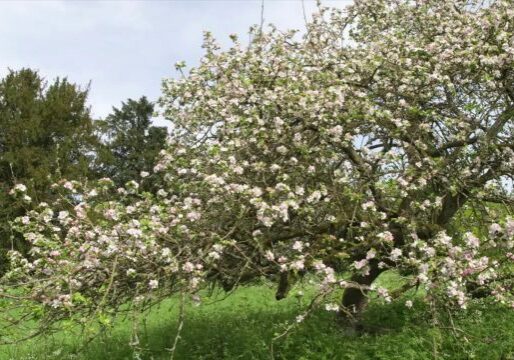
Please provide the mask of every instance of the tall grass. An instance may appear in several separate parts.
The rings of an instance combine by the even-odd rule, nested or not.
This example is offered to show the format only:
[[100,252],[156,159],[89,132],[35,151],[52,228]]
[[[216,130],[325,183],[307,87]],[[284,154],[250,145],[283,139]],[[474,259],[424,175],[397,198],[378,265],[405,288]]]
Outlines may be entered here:
[[[433,312],[420,295],[411,295],[415,306],[411,309],[405,308],[405,297],[388,305],[374,300],[364,315],[362,332],[351,333],[337,322],[335,313],[321,309],[315,312],[291,332],[273,343],[273,354],[275,359],[321,360],[346,359],[499,359],[514,359],[514,311],[484,301],[475,303],[467,310],[452,315],[442,312]],[[218,293],[204,299],[204,303],[197,307],[192,304],[187,304],[185,321],[174,359],[270,359],[272,338],[283,331],[305,305],[306,300],[295,296],[295,290],[288,299],[278,302],[274,300],[273,289],[264,284],[239,289],[232,295],[222,301],[218,301],[223,295]],[[86,360],[117,359],[169,359],[171,347],[176,334],[178,311],[178,299],[171,298],[149,312],[145,322],[141,322],[138,330],[139,346],[130,346],[132,330],[132,321],[120,319],[110,331],[100,336],[84,348],[80,333],[58,333],[51,337],[35,339],[18,345],[0,347],[0,360],[15,359],[82,359]],[[393,277],[387,275],[380,280],[387,285],[395,281]],[[308,288],[305,298],[309,297]]]

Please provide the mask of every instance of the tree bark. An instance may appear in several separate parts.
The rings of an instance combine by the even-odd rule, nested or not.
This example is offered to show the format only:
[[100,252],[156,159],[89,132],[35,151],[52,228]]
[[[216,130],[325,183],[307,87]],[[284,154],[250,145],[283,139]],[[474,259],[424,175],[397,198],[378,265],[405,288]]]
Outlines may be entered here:
[[[349,288],[344,291],[342,299],[342,305],[343,311],[340,312],[340,317],[354,325],[358,322],[359,315],[365,307],[368,301],[365,290],[353,288]],[[370,261],[370,270],[368,275],[354,275],[351,277],[351,281],[358,284],[367,286],[371,285],[376,278],[383,272],[378,266],[377,261]]]
[[287,295],[290,289],[290,281],[289,276],[290,276],[289,272],[285,271],[280,274],[278,288],[275,296],[276,300],[280,300],[285,298]]

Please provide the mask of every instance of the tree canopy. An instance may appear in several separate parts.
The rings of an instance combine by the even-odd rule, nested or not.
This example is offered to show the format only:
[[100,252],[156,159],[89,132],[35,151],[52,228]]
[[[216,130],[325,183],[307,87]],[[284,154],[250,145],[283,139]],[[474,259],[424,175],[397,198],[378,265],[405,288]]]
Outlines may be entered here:
[[150,173],[157,159],[158,152],[164,148],[167,134],[167,128],[152,126],[152,119],[154,112],[154,106],[146,97],[142,97],[138,100],[127,99],[119,109],[114,107],[113,112],[104,119],[96,122],[104,141],[105,148],[99,152],[100,172],[105,176],[112,178],[118,186],[123,186],[126,182],[139,177],[141,172]]
[[3,247],[11,247],[12,241],[9,223],[25,212],[25,205],[16,204],[8,194],[15,183],[24,183],[28,188],[28,196],[39,202],[45,201],[50,202],[52,198],[50,185],[62,177],[79,180],[87,179],[92,158],[91,153],[96,143],[91,118],[86,103],[88,90],[71,83],[66,78],[56,79],[49,84],[35,71],[27,69],[11,71],[0,81],[0,202],[2,206],[0,213],[0,242]]

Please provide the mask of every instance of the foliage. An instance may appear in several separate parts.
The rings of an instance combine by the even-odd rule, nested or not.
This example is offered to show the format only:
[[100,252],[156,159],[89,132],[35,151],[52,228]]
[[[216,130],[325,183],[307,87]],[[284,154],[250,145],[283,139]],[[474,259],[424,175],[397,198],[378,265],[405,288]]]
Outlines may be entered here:
[[[29,69],[23,69],[18,71],[10,71],[0,82],[0,202],[2,206],[0,213],[0,243],[3,248],[11,248],[11,242],[20,239],[11,237],[9,221],[13,221],[16,217],[24,214],[26,206],[12,200],[8,193],[15,183],[24,183],[28,188],[28,195],[38,202],[46,201],[51,203],[52,195],[48,186],[63,176],[72,179],[85,179],[89,172],[89,165],[91,161],[91,152],[96,142],[93,132],[89,110],[86,105],[87,89],[80,88],[66,79],[56,79],[48,85],[37,72]],[[5,269],[5,259],[2,259],[1,274]],[[15,244],[15,248],[19,250],[23,248],[21,244]]]
[[[261,277],[278,281],[281,297],[292,281],[307,273],[317,278],[317,294],[295,321],[300,322],[320,304],[351,317],[360,312],[371,293],[389,302],[396,296],[373,282],[383,272],[392,268],[408,276],[404,290],[415,287],[425,290],[431,303],[466,308],[471,296],[490,296],[498,303],[513,307],[512,288],[514,219],[492,212],[491,203],[512,204],[512,192],[499,184],[513,174],[514,44],[514,13],[508,1],[481,2],[454,0],[405,1],[375,0],[357,1],[345,11],[323,7],[308,25],[306,33],[253,30],[250,46],[240,44],[235,36],[233,48],[222,52],[208,33],[205,38],[205,55],[200,65],[182,79],[164,81],[162,104],[165,116],[175,122],[170,141],[153,170],[164,178],[160,190],[154,193],[143,191],[145,179],[134,179],[118,190],[111,179],[102,179],[96,188],[77,182],[62,181],[54,187],[63,194],[51,207],[42,203],[14,226],[33,246],[29,260],[12,251],[13,270],[3,278],[5,296],[25,319],[38,314],[42,331],[52,330],[58,320],[67,319],[86,326],[93,320],[109,327],[111,317],[127,306],[136,312],[175,293],[199,301],[202,287],[220,285],[226,290]],[[452,220],[467,208],[479,207],[488,214],[485,233],[471,228],[464,233],[451,233]],[[331,293],[344,289],[342,304],[333,303]],[[23,189],[15,188],[14,195],[23,197]]]
[[142,97],[138,101],[130,99],[123,103],[120,109],[113,107],[113,113],[107,116],[105,120],[97,120],[96,125],[104,140],[104,146],[99,153],[99,172],[112,179],[118,186],[122,186],[128,181],[138,178],[141,172],[150,173],[156,161],[159,151],[164,147],[167,134],[167,128],[152,126],[152,117],[154,113],[154,105],[148,101],[146,97]]

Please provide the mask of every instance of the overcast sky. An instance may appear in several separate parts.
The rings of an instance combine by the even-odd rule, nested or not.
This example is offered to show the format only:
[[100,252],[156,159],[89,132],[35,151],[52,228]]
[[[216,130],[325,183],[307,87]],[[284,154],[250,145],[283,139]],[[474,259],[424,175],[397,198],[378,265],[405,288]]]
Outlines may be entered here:
[[[70,81],[86,86],[91,81],[89,100],[94,117],[102,117],[109,113],[113,106],[119,106],[120,102],[130,97],[134,99],[146,94],[153,101],[159,97],[161,79],[176,76],[173,65],[178,61],[185,60],[188,65],[196,65],[202,54],[201,46],[203,30],[211,31],[222,44],[228,44],[228,34],[235,33],[246,36],[249,27],[261,21],[261,0],[241,0],[125,1],[0,1],[0,75],[4,76],[8,68],[15,69],[26,67],[39,70],[40,74],[49,80],[59,76],[67,76]],[[280,29],[303,28],[304,20],[301,0],[264,0],[264,22],[277,24]],[[307,15],[314,11],[316,3],[310,0],[305,0],[304,5]],[[327,5],[342,7],[348,4],[348,0],[323,1]]]

